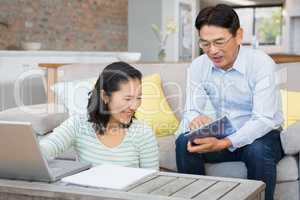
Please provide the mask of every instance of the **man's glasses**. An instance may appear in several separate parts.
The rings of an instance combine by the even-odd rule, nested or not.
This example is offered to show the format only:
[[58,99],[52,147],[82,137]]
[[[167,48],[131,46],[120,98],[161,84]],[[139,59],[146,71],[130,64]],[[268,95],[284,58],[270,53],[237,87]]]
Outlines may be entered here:
[[207,41],[199,39],[199,42],[198,43],[200,48],[204,49],[202,50],[206,50],[210,49],[211,45],[212,45],[217,48],[224,48],[229,41],[234,37],[232,36],[227,39],[219,39],[212,41]]

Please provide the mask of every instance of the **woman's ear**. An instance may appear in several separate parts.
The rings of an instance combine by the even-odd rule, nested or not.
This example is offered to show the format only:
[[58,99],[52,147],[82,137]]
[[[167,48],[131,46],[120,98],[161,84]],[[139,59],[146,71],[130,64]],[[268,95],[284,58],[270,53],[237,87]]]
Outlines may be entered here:
[[100,92],[101,98],[105,104],[108,104],[109,100],[109,98],[105,91],[102,89]]

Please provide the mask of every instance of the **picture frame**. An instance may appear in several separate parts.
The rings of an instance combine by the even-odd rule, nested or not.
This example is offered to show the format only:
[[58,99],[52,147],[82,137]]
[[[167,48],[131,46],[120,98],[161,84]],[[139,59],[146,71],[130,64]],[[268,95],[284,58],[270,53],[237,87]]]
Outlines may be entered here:
[[193,35],[192,18],[192,9],[191,5],[183,2],[179,3],[179,42],[178,46],[179,48],[179,61],[191,61],[192,57],[192,48],[193,38],[192,33]]

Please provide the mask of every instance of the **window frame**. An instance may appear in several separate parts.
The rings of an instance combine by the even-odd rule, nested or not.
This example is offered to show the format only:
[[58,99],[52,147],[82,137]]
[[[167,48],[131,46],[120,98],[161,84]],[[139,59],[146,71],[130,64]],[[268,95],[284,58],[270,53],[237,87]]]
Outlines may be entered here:
[[[232,6],[233,9],[240,9],[247,8],[251,8],[253,12],[253,16],[252,35],[255,35],[256,29],[256,9],[259,8],[264,8],[277,7],[281,7],[282,11],[284,8],[282,3],[277,3],[279,4],[261,4],[257,5],[241,6]],[[276,46],[276,43],[273,43],[259,42],[259,45],[264,46]],[[283,31],[283,15],[281,12],[281,19],[280,34],[282,37]],[[246,42],[248,43],[243,43],[243,45],[247,45],[251,46],[251,43]]]

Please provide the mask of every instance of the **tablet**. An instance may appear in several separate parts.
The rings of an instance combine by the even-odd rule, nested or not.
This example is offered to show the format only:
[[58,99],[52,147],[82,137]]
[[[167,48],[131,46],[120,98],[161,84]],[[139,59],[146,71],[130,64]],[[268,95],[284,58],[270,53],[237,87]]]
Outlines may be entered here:
[[235,132],[235,128],[232,125],[230,121],[227,116],[222,116],[224,117],[219,118],[208,124],[197,129],[188,132],[184,135],[189,138],[187,139],[192,142],[193,142],[193,140],[198,138],[213,137],[220,139],[224,138],[234,133]]

